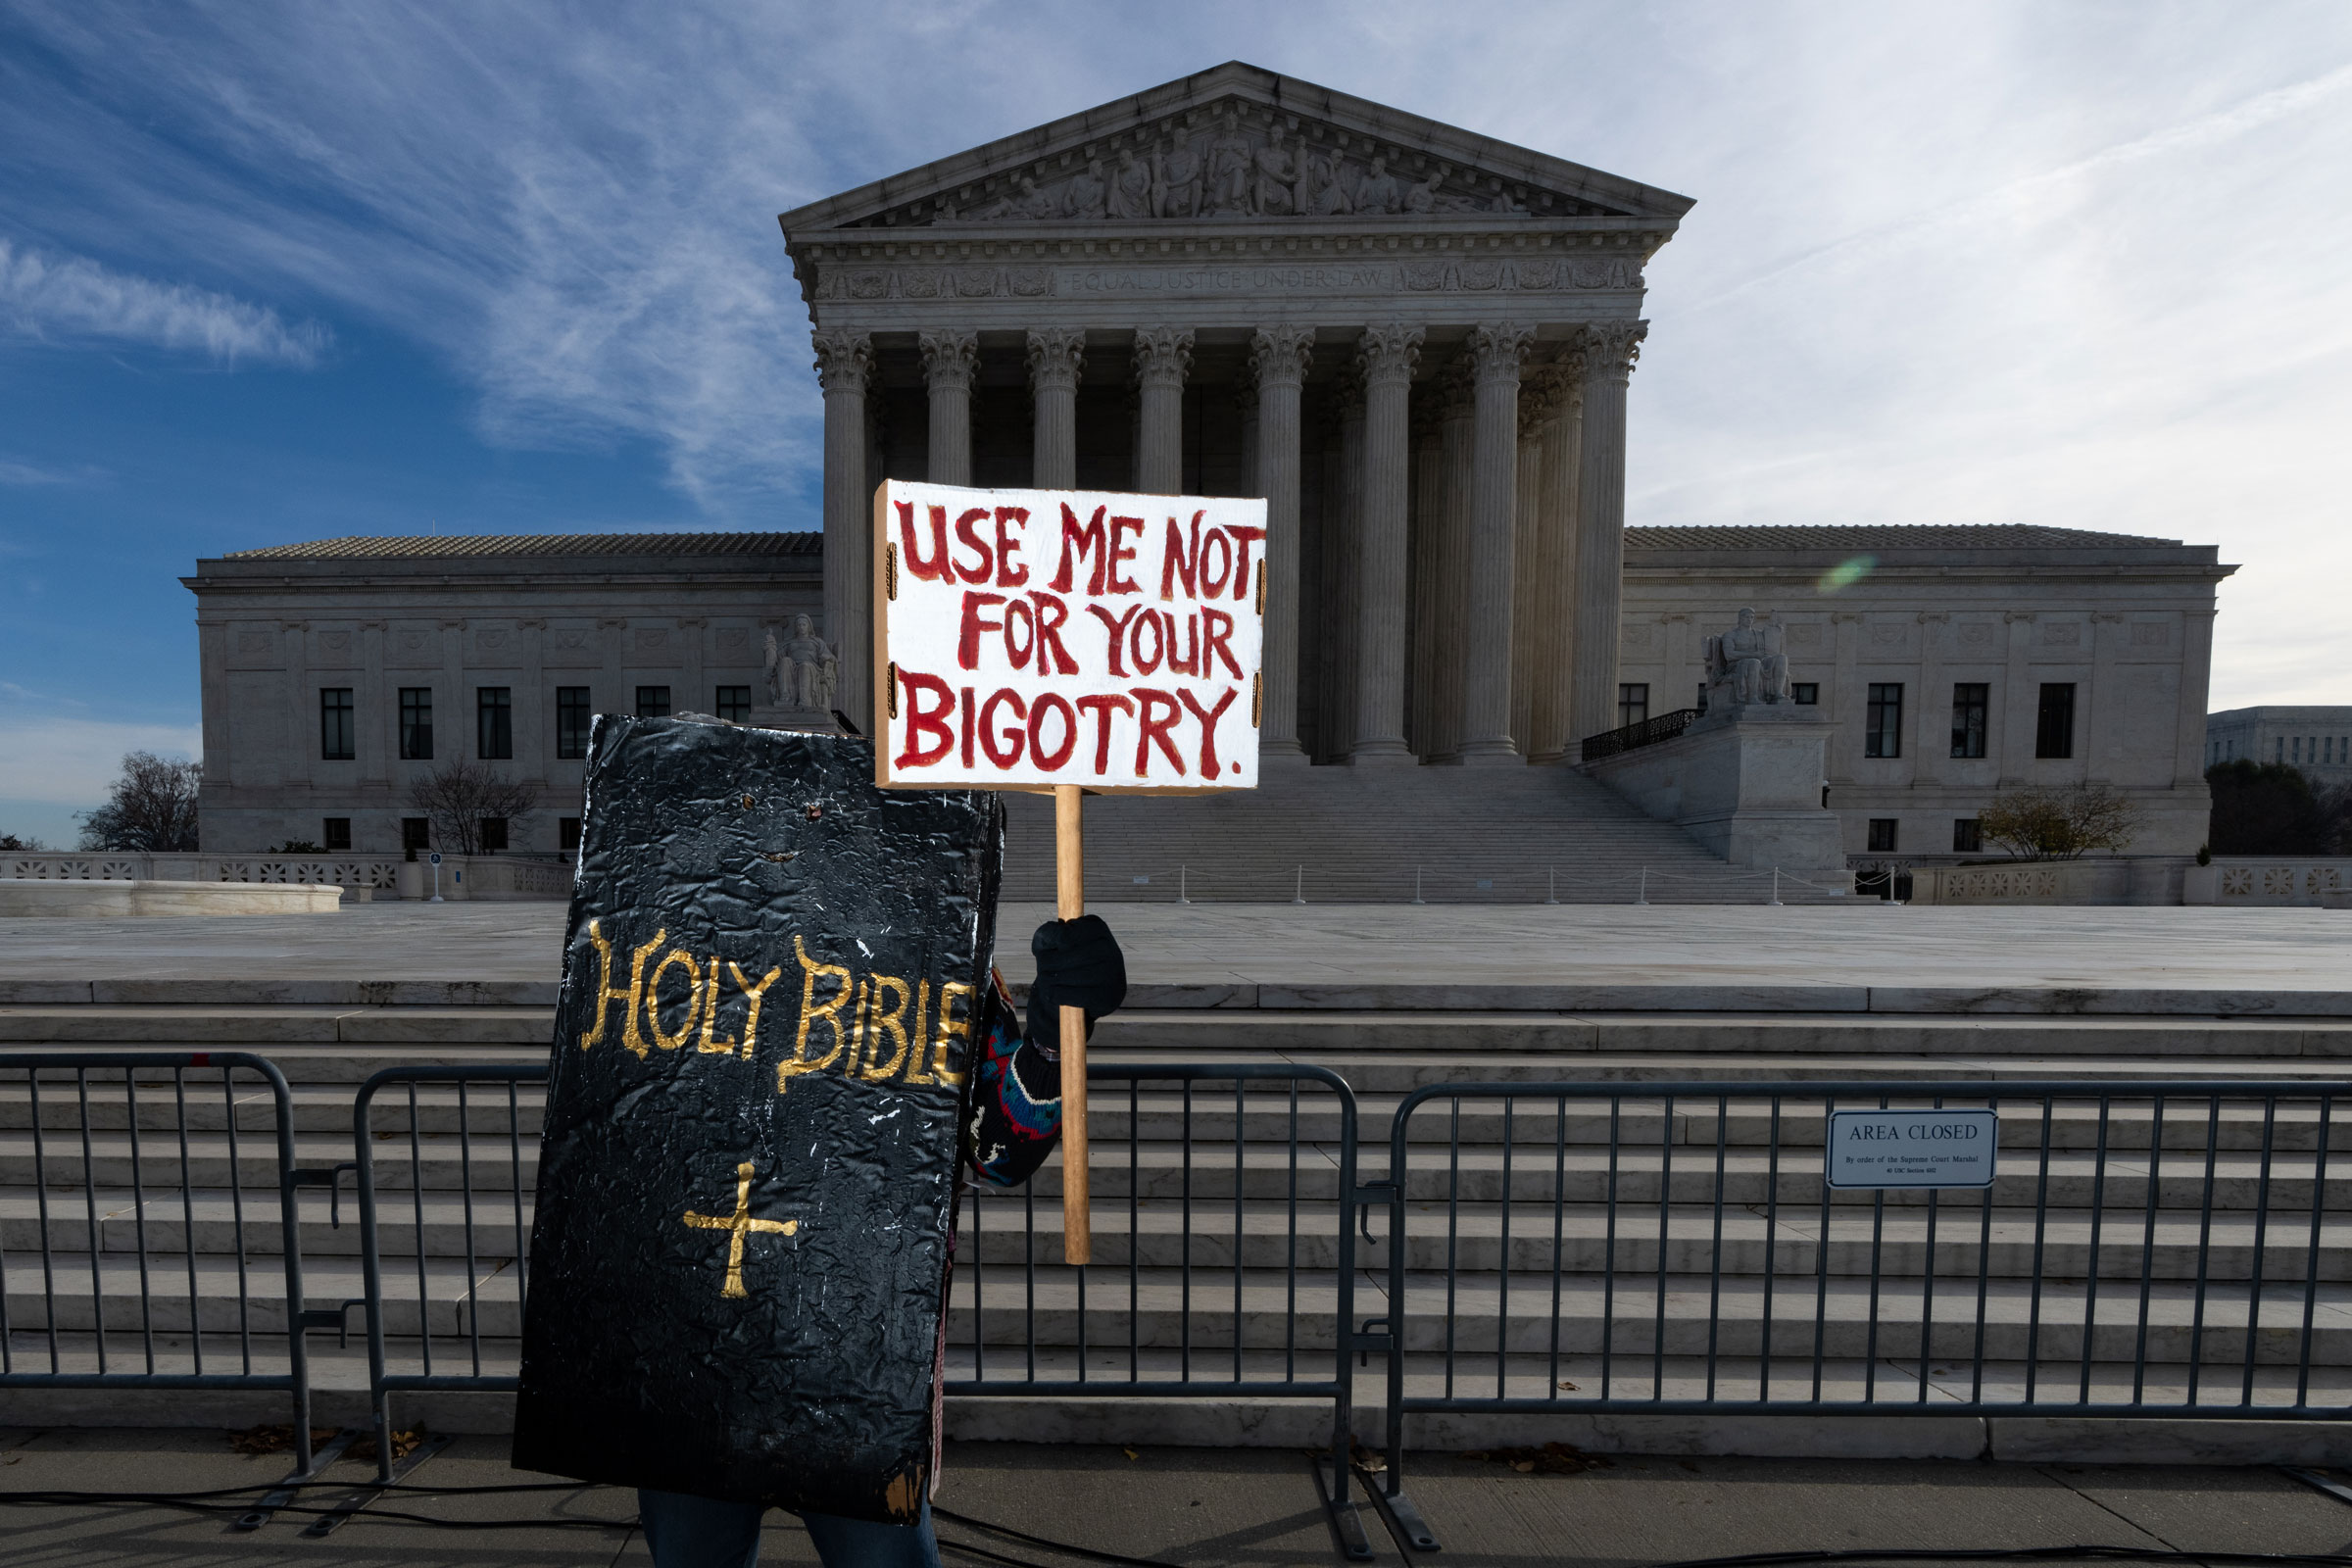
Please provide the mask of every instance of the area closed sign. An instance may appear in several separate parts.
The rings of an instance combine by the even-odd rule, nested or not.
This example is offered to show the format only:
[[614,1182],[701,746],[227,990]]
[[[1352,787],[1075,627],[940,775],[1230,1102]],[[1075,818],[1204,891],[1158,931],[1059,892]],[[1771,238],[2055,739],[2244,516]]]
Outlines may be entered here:
[[1040,490],[982,490],[891,480],[876,492],[876,566],[885,741],[878,760],[885,786],[995,788],[1080,785],[1091,791],[1170,792],[1255,787],[1267,518],[1263,500]]
[[1994,1180],[1997,1141],[1997,1112],[1986,1108],[1951,1110],[1839,1110],[1831,1115],[1826,1166],[1828,1186],[1834,1189],[1940,1188],[1988,1188]]

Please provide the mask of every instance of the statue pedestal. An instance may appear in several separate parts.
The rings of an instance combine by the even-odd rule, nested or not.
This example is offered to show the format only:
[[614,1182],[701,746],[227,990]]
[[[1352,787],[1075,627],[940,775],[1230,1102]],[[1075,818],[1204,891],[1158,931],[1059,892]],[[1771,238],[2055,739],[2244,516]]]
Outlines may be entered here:
[[1781,703],[1711,711],[1675,739],[1642,747],[1581,766],[1657,819],[1672,821],[1734,865],[1800,871],[1845,871],[1838,814],[1820,806],[1830,723],[1813,708]]
[[789,708],[766,705],[755,705],[745,722],[755,727],[808,733],[842,734],[840,725],[830,712],[815,710]]

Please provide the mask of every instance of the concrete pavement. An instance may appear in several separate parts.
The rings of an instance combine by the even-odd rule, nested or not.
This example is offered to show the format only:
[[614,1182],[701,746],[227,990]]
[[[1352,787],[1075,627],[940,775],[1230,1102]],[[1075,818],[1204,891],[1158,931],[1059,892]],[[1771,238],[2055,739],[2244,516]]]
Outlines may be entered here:
[[[1936,1462],[1623,1457],[1578,1475],[1522,1474],[1496,1460],[1416,1455],[1410,1489],[1446,1548],[1440,1556],[1405,1555],[1367,1514],[1380,1561],[1622,1568],[1749,1552],[1810,1548],[1984,1549],[2093,1544],[2177,1550],[2341,1553],[2352,1549],[2352,1507],[2268,1469]],[[966,1444],[952,1446],[939,1506],[1091,1549],[1208,1568],[1281,1568],[1337,1562],[1303,1453]],[[647,1563],[629,1494],[587,1487],[509,1496],[414,1492],[382,1506],[458,1522],[448,1529],[366,1515],[322,1542],[304,1541],[299,1518],[284,1514],[256,1535],[230,1534],[226,1520],[145,1505],[63,1504],[0,1509],[0,1563],[65,1568],[307,1562],[346,1567]],[[188,1491],[273,1481],[286,1469],[285,1455],[240,1456],[219,1431],[0,1430],[0,1495],[49,1490]],[[501,1439],[464,1439],[414,1476],[421,1487],[492,1486],[545,1480],[509,1469]],[[941,1535],[1052,1568],[1076,1568],[1085,1560],[942,1520]],[[813,1563],[806,1533],[780,1513],[767,1531],[763,1562]],[[948,1545],[950,1563],[977,1561]]]
[[[1353,1005],[1381,987],[1395,995],[1368,1004],[1499,1007],[1650,1005],[1911,1011],[2300,1014],[2352,1012],[2352,913],[2305,909],[1900,907],[1863,901],[1833,906],[1109,905],[1103,907],[1129,954],[1133,981],[1167,993],[1152,1005],[1216,1005],[1215,992],[1282,987],[1302,1006]],[[499,1001],[552,1003],[565,907],[554,903],[425,905],[382,902],[317,916],[0,922],[0,1003],[185,1001],[188,983],[218,984],[221,1000],[348,1002],[358,986],[421,983],[510,988]],[[1002,911],[1005,967],[1016,981],[1027,977],[1026,934],[1051,907],[1008,903]],[[137,988],[170,982],[174,995],[141,995]]]

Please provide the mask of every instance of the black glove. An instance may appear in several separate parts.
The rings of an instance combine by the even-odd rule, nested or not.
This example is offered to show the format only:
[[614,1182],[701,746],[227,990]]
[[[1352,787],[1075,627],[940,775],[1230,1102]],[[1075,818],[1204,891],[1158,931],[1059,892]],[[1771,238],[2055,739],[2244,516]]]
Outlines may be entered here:
[[1123,955],[1116,940],[1102,918],[1090,914],[1073,920],[1046,922],[1037,929],[1031,945],[1038,970],[1029,992],[1027,1040],[1051,1052],[1060,1044],[1059,1007],[1067,1004],[1083,1008],[1090,1035],[1093,1024],[1121,1005],[1127,990]]

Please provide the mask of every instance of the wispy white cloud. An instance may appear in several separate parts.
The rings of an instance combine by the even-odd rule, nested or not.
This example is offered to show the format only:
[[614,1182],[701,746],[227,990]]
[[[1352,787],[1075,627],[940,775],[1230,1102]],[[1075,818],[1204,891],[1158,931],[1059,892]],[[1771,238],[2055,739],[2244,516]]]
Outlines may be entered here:
[[516,446],[645,443],[717,519],[806,522],[820,454],[805,314],[772,216],[795,205],[1235,56],[1697,197],[1700,205],[1651,270],[1653,329],[1635,387],[1630,464],[1636,523],[2035,520],[2213,542],[2246,568],[2223,589],[2216,701],[2330,696],[2352,536],[2339,522],[2352,467],[2352,10],[2328,0],[2280,0],[2256,12],[2166,0],[1991,1],[1958,10],[1838,0],[1793,7],[1539,3],[1445,9],[1410,0],[1277,7],[1228,0],[1115,14],[1082,3],[689,4],[624,9],[322,8],[282,0],[161,9],[98,0],[19,0],[10,21],[39,47],[0,51],[0,140],[40,199],[24,225],[67,246],[381,327],[431,349],[474,390],[483,435]]
[[[316,364],[331,342],[329,331],[316,322],[288,323],[272,309],[182,283],[169,283],[110,269],[85,257],[48,253],[0,238],[0,331],[31,338],[138,344],[171,350],[201,352],[220,362],[254,361],[307,368]],[[0,463],[0,483],[51,483],[27,466]]]
[[34,487],[71,484],[82,481],[87,475],[45,466],[0,456],[0,485],[20,487]]

